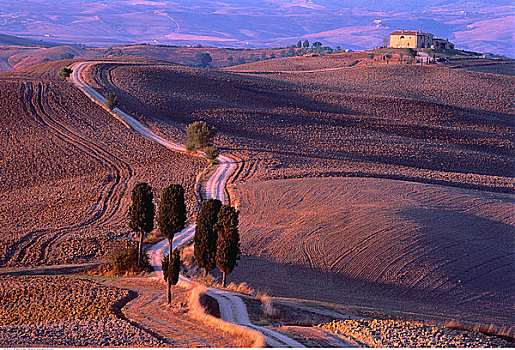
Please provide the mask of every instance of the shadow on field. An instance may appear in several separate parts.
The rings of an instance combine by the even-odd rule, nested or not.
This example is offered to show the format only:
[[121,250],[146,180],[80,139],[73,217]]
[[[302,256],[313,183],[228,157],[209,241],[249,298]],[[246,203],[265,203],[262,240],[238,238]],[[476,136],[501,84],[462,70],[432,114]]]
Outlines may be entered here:
[[229,277],[229,282],[239,283],[244,282],[257,291],[264,292],[271,296],[312,300],[338,304],[361,310],[422,320],[432,320],[436,322],[445,322],[452,319],[459,320],[466,324],[493,324],[499,327],[512,325],[511,311],[512,303],[506,302],[498,302],[492,305],[489,301],[475,300],[464,301],[444,294],[436,294],[426,291],[349,278],[339,275],[299,266],[272,262],[255,256],[243,255],[237,267]]

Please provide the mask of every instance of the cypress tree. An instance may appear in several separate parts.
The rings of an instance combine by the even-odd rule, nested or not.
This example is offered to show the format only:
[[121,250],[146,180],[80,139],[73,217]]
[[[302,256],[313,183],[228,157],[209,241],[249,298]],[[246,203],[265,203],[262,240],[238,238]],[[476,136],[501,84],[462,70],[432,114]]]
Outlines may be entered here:
[[215,226],[215,230],[218,236],[217,243],[216,263],[221,272],[222,270],[223,276],[222,284],[224,288],[226,284],[226,275],[232,272],[237,264],[238,255],[240,252],[240,239],[238,229],[239,219],[238,221],[239,211],[228,205],[223,205],[218,215],[218,220]]
[[197,217],[194,241],[194,255],[199,267],[204,268],[204,276],[206,276],[208,272],[216,267],[217,234],[214,227],[218,220],[218,214],[222,204],[220,200],[216,199],[209,199],[202,203],[201,209]]
[[185,191],[182,185],[178,184],[171,184],[163,190],[160,203],[159,203],[157,220],[158,226],[161,232],[169,241],[169,252],[172,253],[172,243],[175,233],[182,231],[184,229],[186,220],[186,208],[184,196]]
[[176,285],[179,279],[180,265],[180,255],[177,248],[173,250],[171,260],[168,254],[163,258],[162,263],[162,268],[164,279],[167,283],[167,303],[171,305],[171,285]]
[[[184,230],[186,219],[186,207],[184,197],[184,188],[179,184],[171,184],[163,190],[160,203],[159,203],[157,220],[159,229],[164,236],[167,237],[169,244],[169,251],[172,256],[172,263],[175,257],[172,253],[173,244],[172,243],[175,233]],[[178,281],[171,283],[169,277],[167,285],[167,300],[169,305],[171,301],[171,284],[176,284]],[[163,265],[163,274],[165,274],[165,270]],[[165,276],[165,281],[167,281],[166,274]]]
[[153,203],[153,196],[152,189],[146,182],[138,182],[132,190],[131,196],[132,204],[129,208],[129,227],[135,232],[139,232],[138,263],[138,268],[141,268],[142,251],[143,247],[143,241],[145,233],[150,233],[153,229],[154,223],[155,207]]

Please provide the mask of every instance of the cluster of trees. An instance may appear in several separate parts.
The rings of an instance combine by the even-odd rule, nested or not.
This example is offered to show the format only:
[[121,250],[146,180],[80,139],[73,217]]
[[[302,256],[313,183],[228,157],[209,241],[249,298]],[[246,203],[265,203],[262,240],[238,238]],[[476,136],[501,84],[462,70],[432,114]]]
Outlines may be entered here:
[[197,53],[195,57],[195,61],[197,66],[202,67],[208,67],[212,61],[212,58],[210,54],[206,52],[202,52],[204,53]]
[[[231,273],[235,267],[240,250],[238,223],[239,212],[229,205],[222,205],[221,201],[216,199],[210,199],[203,202],[197,218],[196,225],[194,254],[199,267],[204,268],[205,275],[217,266],[223,274],[222,283],[225,287],[227,274]],[[167,302],[171,303],[171,285],[175,285],[179,281],[180,261],[180,252],[176,249],[172,250],[174,235],[185,228],[186,218],[185,190],[181,184],[171,184],[163,190],[158,208],[157,221],[160,232],[168,239],[169,247],[169,254],[165,255],[161,263],[164,278],[167,283]],[[132,261],[137,254],[137,267],[141,272],[148,264],[148,257],[143,254],[143,238],[154,229],[155,208],[152,189],[146,182],[139,182],[133,189],[131,195],[132,203],[129,208],[129,227],[135,232],[139,233],[138,250],[130,248],[118,255],[114,262],[116,266]]]
[[231,273],[236,266],[240,249],[238,226],[239,222],[239,212],[233,207],[229,205],[223,205],[221,201],[217,199],[209,199],[202,203],[201,209],[197,217],[195,234],[194,239],[194,256],[199,267],[204,268],[204,277],[217,266],[223,274],[222,284],[225,288],[226,282],[226,276]]
[[62,67],[59,71],[59,73],[58,73],[61,78],[65,80],[66,78],[70,77],[71,73],[73,73],[73,70],[67,67]]
[[[399,62],[403,62],[405,61],[408,63],[413,63],[414,59],[417,55],[417,51],[411,48],[405,49],[390,49],[390,52],[394,52],[398,53],[399,57]],[[377,61],[379,60],[384,61],[388,64],[393,57],[391,53],[386,53],[382,52],[376,53],[370,52],[366,54],[366,59],[370,61]],[[409,57],[405,60],[405,56]]]

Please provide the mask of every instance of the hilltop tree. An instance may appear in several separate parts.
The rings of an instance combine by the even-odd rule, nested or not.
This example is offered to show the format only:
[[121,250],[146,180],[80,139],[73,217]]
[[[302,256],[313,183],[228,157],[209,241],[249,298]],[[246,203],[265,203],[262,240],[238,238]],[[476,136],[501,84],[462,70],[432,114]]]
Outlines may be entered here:
[[392,57],[390,54],[386,54],[385,53],[384,58],[387,62],[388,65],[389,63],[389,62]]
[[176,247],[171,254],[171,258],[168,254],[164,257],[161,263],[163,274],[164,279],[167,284],[167,302],[170,306],[171,302],[171,285],[176,285],[179,279],[180,265],[180,253]]
[[208,272],[216,267],[217,234],[214,227],[218,220],[218,214],[223,203],[217,199],[209,199],[202,203],[201,209],[197,216],[195,233],[194,238],[194,255],[199,267],[204,268],[204,276],[207,276]]
[[71,73],[73,73],[73,70],[67,67],[62,67],[59,72],[59,76],[64,80],[69,77],[70,77]]
[[212,58],[210,54],[206,52],[202,53],[197,53],[195,57],[196,62],[198,66],[203,67],[208,67],[211,62],[212,62]]
[[240,239],[238,229],[239,220],[238,222],[239,211],[228,205],[223,205],[218,215],[218,220],[214,228],[218,236],[217,243],[216,266],[223,272],[222,286],[225,287],[226,283],[226,275],[232,272],[237,264],[238,255],[240,252]]
[[216,129],[203,121],[197,121],[189,124],[186,131],[187,135],[186,147],[188,152],[194,151],[205,148],[211,144],[213,139],[216,134]]
[[301,48],[302,47],[302,43],[300,39],[297,43],[296,47],[299,48]]
[[132,204],[129,208],[129,227],[135,232],[139,232],[138,263],[138,268],[142,267],[141,258],[142,260],[142,253],[144,234],[153,231],[155,208],[153,202],[153,196],[152,189],[146,182],[138,182],[132,190],[131,196]]
[[319,48],[322,46],[322,43],[318,41],[314,42],[312,45],[314,46],[312,47]]
[[307,49],[308,48],[310,47],[310,44],[308,40],[306,39],[303,44],[303,47]]

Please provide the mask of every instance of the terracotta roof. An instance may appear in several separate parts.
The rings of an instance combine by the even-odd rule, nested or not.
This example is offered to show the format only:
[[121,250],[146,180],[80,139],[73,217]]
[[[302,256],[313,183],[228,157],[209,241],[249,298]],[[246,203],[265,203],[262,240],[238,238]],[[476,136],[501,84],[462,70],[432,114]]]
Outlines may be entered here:
[[396,31],[395,31],[389,35],[414,35],[423,34],[416,31],[400,30]]

